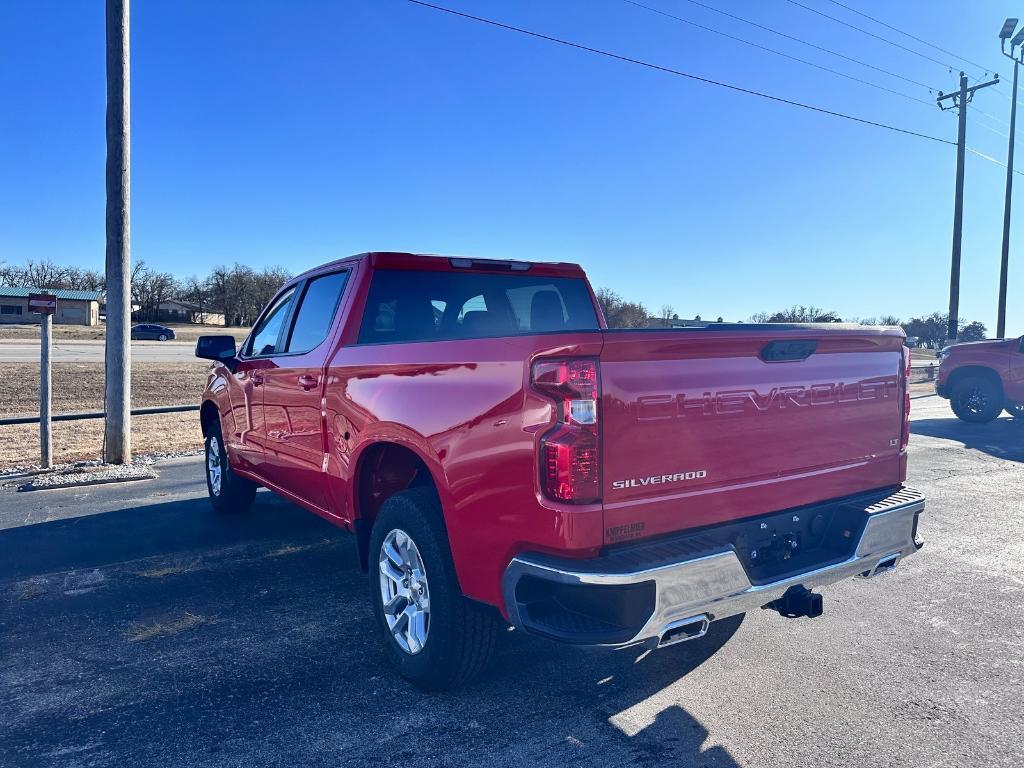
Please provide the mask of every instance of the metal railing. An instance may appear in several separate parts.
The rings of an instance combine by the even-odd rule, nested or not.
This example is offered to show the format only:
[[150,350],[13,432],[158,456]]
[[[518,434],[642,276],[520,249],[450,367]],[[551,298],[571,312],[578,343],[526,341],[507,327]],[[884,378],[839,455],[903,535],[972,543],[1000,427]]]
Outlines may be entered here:
[[[193,405],[161,406],[131,409],[131,416],[182,412],[199,411],[201,406],[197,404]],[[72,421],[94,419],[103,419],[107,415],[104,411],[98,412],[86,412],[55,414],[51,417],[53,422],[62,421]],[[27,416],[5,417],[0,418],[0,426],[24,424],[34,424],[40,422],[40,416]]]

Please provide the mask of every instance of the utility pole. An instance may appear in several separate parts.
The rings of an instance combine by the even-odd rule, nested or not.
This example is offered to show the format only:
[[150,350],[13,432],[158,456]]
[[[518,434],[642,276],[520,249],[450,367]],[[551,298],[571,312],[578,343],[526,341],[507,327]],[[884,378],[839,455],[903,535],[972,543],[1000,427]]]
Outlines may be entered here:
[[[950,288],[950,295],[947,340],[954,343],[958,334],[958,318],[960,271],[962,235],[963,201],[966,128],[967,124],[967,107],[977,90],[997,84],[999,80],[998,75],[991,81],[968,87],[968,79],[964,72],[959,73],[959,91],[948,94],[938,93],[937,102],[939,109],[958,108],[958,125],[957,158]],[[947,99],[951,101],[948,107],[943,104]]]
[[130,261],[130,125],[129,0],[106,0],[106,69],[107,91],[106,122],[106,245],[105,260],[106,284],[105,405],[104,458],[108,463],[121,464],[131,461],[130,369],[131,365],[129,333],[131,306]]
[[1018,75],[1020,59],[1015,53],[1015,49],[1024,41],[1024,28],[1010,40],[1011,48],[1009,54],[1005,50],[1006,39],[1012,35],[1019,19],[1015,18],[1007,18],[1000,33],[1001,48],[1003,55],[1013,60],[1013,83],[1012,88],[1004,208],[1001,254],[1001,263],[998,301],[996,338],[1005,338],[1006,303],[1008,272],[1008,265],[1014,155],[1015,127]]

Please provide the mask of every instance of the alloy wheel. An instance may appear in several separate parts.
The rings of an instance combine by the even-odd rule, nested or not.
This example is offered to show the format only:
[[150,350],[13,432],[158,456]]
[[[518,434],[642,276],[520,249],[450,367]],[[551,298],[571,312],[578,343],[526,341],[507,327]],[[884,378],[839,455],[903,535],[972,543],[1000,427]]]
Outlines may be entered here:
[[392,529],[386,536],[379,553],[380,588],[384,615],[389,629],[400,648],[407,653],[415,654],[423,650],[429,632],[430,616],[430,602],[427,576],[422,557],[413,539],[405,532],[399,529]]
[[219,442],[217,436],[210,436],[207,451],[207,468],[210,485],[212,491],[215,496],[219,496],[221,492],[222,475],[222,471]]

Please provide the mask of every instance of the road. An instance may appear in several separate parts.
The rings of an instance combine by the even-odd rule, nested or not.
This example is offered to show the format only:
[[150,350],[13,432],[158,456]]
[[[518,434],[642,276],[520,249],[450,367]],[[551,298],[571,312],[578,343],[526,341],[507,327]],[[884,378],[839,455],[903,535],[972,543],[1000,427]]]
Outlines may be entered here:
[[890,575],[826,587],[824,617],[789,621],[766,611],[752,613],[738,626],[713,627],[712,637],[654,652],[575,650],[511,632],[503,637],[491,672],[464,690],[425,696],[392,674],[372,633],[365,577],[357,571],[354,541],[318,519],[262,492],[250,515],[218,518],[208,507],[197,460],[162,464],[160,480],[124,486],[32,493],[0,492],[0,766],[364,766],[786,766],[1019,766],[1024,741],[1024,546],[1019,533],[1024,501],[1024,426],[1005,419],[977,427],[952,419],[944,400],[929,396],[914,401],[909,480],[929,496],[921,527],[927,546]]
[[[133,341],[131,345],[132,359],[138,362],[185,362],[194,361],[195,344],[190,342],[177,342]],[[104,341],[87,341],[67,340],[53,342],[52,362],[95,362],[102,363],[104,359]],[[40,357],[40,346],[37,341],[7,340],[0,340],[0,363],[15,363],[38,362]]]

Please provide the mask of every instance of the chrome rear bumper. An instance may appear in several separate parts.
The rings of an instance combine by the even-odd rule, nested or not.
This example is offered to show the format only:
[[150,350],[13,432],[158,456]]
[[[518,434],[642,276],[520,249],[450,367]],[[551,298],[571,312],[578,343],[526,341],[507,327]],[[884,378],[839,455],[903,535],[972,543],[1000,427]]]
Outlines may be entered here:
[[[505,571],[503,586],[506,607],[513,625],[530,632],[577,644],[624,645],[666,637],[668,631],[672,642],[698,637],[706,630],[707,622],[750,611],[780,599],[793,587],[801,586],[809,590],[858,575],[871,576],[893,569],[901,559],[914,553],[923,545],[916,538],[916,517],[924,510],[924,496],[914,489],[904,488],[864,505],[866,521],[851,555],[845,559],[762,584],[752,581],[733,547],[647,566],[612,556],[585,561],[559,560],[541,555],[523,554],[513,559]],[[559,617],[557,633],[530,619],[527,593],[539,583],[567,585],[574,596],[585,595],[591,586],[591,604],[604,599],[601,588],[616,587],[635,590],[621,595],[614,588],[603,593],[633,611],[633,620],[603,634],[577,616]],[[637,615],[636,604],[646,601]],[[694,627],[682,634],[679,627]]]

